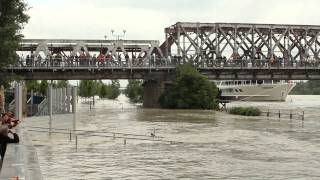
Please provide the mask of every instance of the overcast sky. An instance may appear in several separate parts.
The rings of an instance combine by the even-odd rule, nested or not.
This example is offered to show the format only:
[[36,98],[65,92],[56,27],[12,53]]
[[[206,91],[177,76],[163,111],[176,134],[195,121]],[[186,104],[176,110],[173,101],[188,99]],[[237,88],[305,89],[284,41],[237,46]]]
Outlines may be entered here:
[[320,0],[266,0],[262,1],[258,0],[203,0],[199,1],[195,0],[25,0],[31,8],[28,12],[31,18],[24,31],[25,38],[65,38],[88,39],[104,39],[104,35],[108,35],[108,39],[115,39],[111,34],[111,29],[115,30],[117,34],[121,34],[124,28],[127,32],[125,39],[152,39],[164,41],[164,28],[169,26],[179,21],[203,22],[266,23],[303,24],[309,24],[320,25],[320,20],[318,10],[320,6]]

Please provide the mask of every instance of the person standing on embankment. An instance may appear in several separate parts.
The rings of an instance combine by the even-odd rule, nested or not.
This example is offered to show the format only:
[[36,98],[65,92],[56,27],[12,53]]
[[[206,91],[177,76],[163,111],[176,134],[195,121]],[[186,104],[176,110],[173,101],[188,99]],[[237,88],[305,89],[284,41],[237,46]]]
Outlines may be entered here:
[[[1,157],[0,164],[0,171],[1,169],[4,158],[8,142],[9,143],[19,143],[19,136],[16,134],[14,129],[11,128],[15,126],[16,126],[18,121],[15,121],[14,125],[10,124],[12,123],[12,121],[8,122],[9,121],[4,121],[6,118],[1,117],[1,122],[2,120],[0,127],[0,153]],[[12,138],[11,136],[12,134]]]

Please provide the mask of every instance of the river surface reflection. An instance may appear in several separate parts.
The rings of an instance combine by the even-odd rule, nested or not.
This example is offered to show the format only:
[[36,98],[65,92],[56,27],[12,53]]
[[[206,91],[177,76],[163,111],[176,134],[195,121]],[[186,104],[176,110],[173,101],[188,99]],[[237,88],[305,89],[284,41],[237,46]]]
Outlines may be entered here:
[[[297,118],[291,120],[284,118],[280,120],[275,117],[269,118],[265,116],[253,118],[234,116],[221,112],[194,110],[176,110],[142,109],[129,103],[126,97],[122,96],[117,101],[97,100],[95,109],[90,110],[88,104],[79,103],[77,109],[77,128],[82,130],[116,132],[145,135],[152,139],[150,135],[154,130],[156,135],[155,139],[182,142],[182,143],[155,142],[151,141],[127,139],[125,145],[123,139],[119,138],[92,136],[93,135],[102,135],[90,132],[79,132],[77,149],[75,143],[75,136],[70,143],[68,134],[52,134],[30,131],[29,134],[36,147],[42,172],[45,179],[53,180],[62,179],[195,179],[320,179],[320,111],[320,96],[289,96],[287,102],[238,102],[230,104],[230,106],[241,106],[246,105],[257,106],[263,109],[271,109],[292,110],[297,113],[305,111],[305,122]],[[72,128],[72,115],[55,115],[53,121],[53,128]],[[36,117],[27,120],[24,124],[25,128],[31,130],[30,126],[48,127],[48,117]],[[107,136],[113,136],[113,134],[103,134]]]

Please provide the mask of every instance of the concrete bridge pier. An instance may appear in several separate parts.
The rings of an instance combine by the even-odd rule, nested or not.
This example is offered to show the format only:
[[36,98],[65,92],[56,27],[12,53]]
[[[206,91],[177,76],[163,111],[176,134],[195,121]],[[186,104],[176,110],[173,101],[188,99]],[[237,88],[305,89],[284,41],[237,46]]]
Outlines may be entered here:
[[143,103],[143,107],[146,108],[158,108],[160,107],[159,103],[159,99],[162,93],[164,92],[166,84],[165,78],[152,78],[150,79],[145,79],[144,82],[144,90]]

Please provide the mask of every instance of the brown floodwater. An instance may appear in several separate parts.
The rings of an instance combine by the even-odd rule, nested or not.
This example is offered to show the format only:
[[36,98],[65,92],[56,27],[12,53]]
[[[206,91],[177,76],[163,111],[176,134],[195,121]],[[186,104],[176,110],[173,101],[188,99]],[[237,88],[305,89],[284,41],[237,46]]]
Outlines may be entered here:
[[[299,114],[305,111],[305,120],[294,116],[292,120],[284,116],[279,120],[277,114],[270,117],[263,116],[257,117],[245,117],[230,115],[222,112],[195,110],[178,110],[144,109],[129,103],[125,97],[121,96],[117,101],[97,100],[94,109],[89,110],[89,105],[79,102],[77,109],[77,129],[86,130],[77,132],[77,147],[74,134],[69,141],[69,134],[60,134],[30,131],[28,132],[37,150],[40,165],[44,178],[49,180],[66,179],[201,179],[320,179],[320,96],[289,96],[286,102],[236,102],[227,106],[256,106],[269,111],[281,109],[281,113],[290,112]],[[72,129],[72,115],[53,115],[53,129]],[[29,130],[40,130],[31,127],[48,127],[48,117],[34,117],[26,120],[23,126]],[[113,134],[105,132],[116,132],[134,135]],[[155,137],[150,136],[155,132]]]

